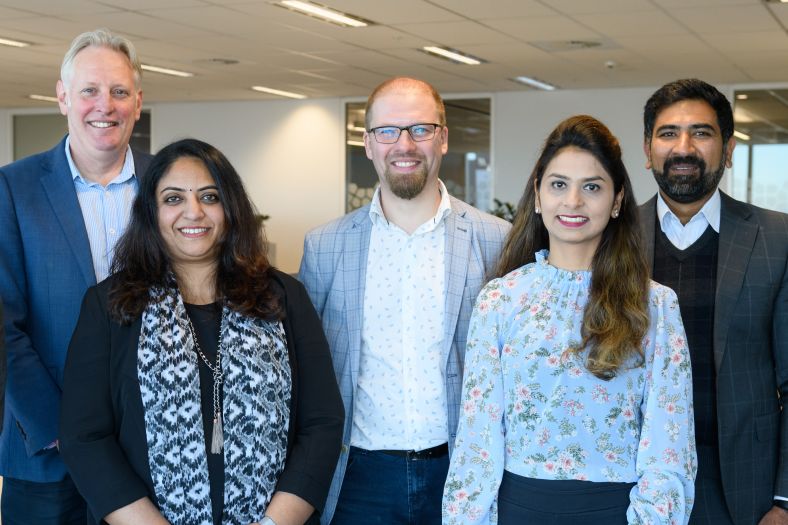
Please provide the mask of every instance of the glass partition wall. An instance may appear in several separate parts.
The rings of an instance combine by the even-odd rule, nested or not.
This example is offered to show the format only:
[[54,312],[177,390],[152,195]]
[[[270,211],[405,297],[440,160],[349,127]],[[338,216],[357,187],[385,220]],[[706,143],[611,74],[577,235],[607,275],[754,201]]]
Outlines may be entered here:
[[788,213],[788,89],[750,89],[735,91],[734,110],[735,134],[737,145],[734,151],[732,176],[729,187],[732,197],[766,208]]

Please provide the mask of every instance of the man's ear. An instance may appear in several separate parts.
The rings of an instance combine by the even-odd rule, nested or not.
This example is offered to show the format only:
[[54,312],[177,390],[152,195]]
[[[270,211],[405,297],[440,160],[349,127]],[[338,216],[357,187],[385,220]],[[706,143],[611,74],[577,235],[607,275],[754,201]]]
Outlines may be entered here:
[[652,167],[651,154],[650,150],[651,142],[650,140],[644,140],[643,146],[643,150],[646,157],[646,161],[645,168],[651,171]]
[[732,135],[728,141],[726,145],[725,152],[726,157],[725,160],[725,166],[728,168],[732,168],[732,155],[736,145],[736,140]]
[[62,115],[67,116],[69,106],[68,95],[66,92],[65,86],[62,80],[58,80],[56,84],[56,93],[58,101],[59,108]]

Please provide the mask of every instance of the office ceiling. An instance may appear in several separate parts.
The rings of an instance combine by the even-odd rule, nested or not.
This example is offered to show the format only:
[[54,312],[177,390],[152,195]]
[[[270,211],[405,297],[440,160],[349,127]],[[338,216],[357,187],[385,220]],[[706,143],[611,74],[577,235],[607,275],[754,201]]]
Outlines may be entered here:
[[[249,90],[252,84],[301,93],[309,97],[366,96],[376,84],[393,75],[412,75],[432,82],[442,93],[528,90],[509,79],[525,74],[567,89],[655,86],[679,77],[697,76],[715,84],[788,82],[788,5],[751,0],[321,0],[333,8],[376,22],[365,29],[340,27],[276,6],[269,0],[0,0],[0,37],[33,43],[27,48],[0,47],[0,107],[45,107],[52,104],[27,99],[29,93],[53,95],[62,57],[74,35],[102,26],[128,36],[135,44],[144,63],[194,72],[194,78],[178,78],[145,72],[143,83],[146,102],[274,99],[278,97]],[[487,61],[479,66],[458,65],[419,51],[425,45],[449,46]]]

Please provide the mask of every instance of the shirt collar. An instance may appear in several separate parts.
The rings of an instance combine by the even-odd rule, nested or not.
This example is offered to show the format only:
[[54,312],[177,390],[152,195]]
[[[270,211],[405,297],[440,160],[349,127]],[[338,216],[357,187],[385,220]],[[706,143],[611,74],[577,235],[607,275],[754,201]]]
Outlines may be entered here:
[[[719,189],[716,189],[713,194],[696,215],[691,218],[690,222],[702,215],[715,232],[719,233],[720,227],[720,221],[721,199]],[[660,193],[657,193],[657,215],[664,232],[664,222],[667,220],[674,220],[680,222],[678,218],[670,209]]]
[[[113,179],[109,184],[121,184],[135,177],[135,167],[133,157],[130,146],[127,145],[125,156],[124,163],[118,176]],[[82,176],[73,159],[70,150],[70,136],[66,136],[65,151],[66,156],[73,180],[76,182],[78,181],[89,186],[93,184]]]
[[[447,189],[442,181],[438,178],[439,190],[441,198],[436,214],[416,231],[421,231],[425,225],[429,225],[426,231],[433,229],[451,212],[451,201]],[[380,198],[380,186],[378,185],[374,192],[369,211],[369,216],[373,224],[378,224],[379,221],[386,221],[387,226],[389,223],[382,209]]]

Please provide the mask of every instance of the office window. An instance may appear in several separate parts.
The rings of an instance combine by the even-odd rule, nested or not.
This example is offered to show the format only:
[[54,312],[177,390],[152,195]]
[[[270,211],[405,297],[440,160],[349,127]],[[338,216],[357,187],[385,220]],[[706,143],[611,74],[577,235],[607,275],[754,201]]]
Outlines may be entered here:
[[788,128],[788,89],[738,90],[734,98],[734,116],[737,146],[734,150],[732,177],[729,188],[733,197],[766,208],[788,213]]

